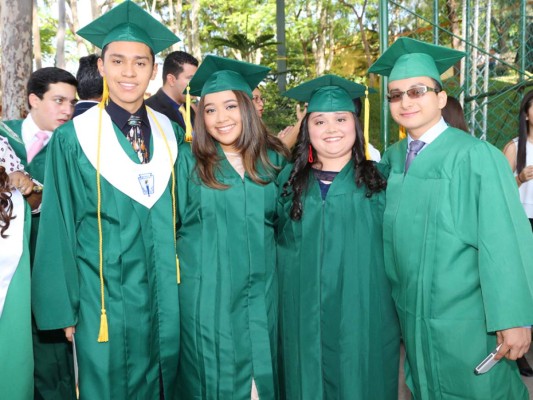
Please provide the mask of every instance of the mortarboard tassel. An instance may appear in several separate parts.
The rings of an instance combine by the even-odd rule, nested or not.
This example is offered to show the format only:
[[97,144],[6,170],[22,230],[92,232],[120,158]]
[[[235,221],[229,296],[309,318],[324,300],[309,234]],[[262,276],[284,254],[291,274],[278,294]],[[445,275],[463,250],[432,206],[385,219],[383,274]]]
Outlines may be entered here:
[[188,142],[192,142],[192,126],[190,118],[191,114],[190,110],[191,106],[191,105],[190,87],[188,83],[187,87],[186,100],[186,109],[185,126],[186,124],[185,141]]
[[365,156],[367,160],[371,160],[371,158],[369,150],[369,134],[370,112],[370,106],[369,99],[368,94],[369,96],[369,90],[367,85],[365,85],[365,92],[364,109],[365,107],[364,114],[364,142]]
[[98,106],[102,109],[107,105],[109,97],[109,91],[106,79],[104,76],[103,81],[103,88],[102,99]]
[[405,127],[400,125],[399,128],[399,140],[402,140],[406,138],[406,131]]

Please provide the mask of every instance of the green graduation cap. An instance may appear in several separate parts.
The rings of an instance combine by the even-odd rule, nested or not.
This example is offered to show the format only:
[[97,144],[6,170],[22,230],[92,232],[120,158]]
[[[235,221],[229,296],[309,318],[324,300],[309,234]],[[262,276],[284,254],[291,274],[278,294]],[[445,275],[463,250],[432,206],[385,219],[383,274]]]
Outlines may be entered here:
[[426,76],[434,79],[442,85],[440,75],[465,56],[464,52],[455,50],[445,47],[430,44],[409,38],[400,38],[392,44],[370,68],[368,72],[388,76],[390,81],[415,77]]
[[190,90],[190,94],[194,96],[203,96],[210,93],[214,93],[229,90],[237,90],[246,92],[251,99],[253,89],[265,78],[270,68],[259,65],[249,63],[211,55],[207,55],[189,83]]
[[101,49],[111,42],[121,41],[132,42],[140,42],[145,44],[150,47],[155,54],[169,47],[180,40],[176,35],[131,0],[127,0],[122,3],[101,16],[78,31],[77,34]]
[[[307,110],[308,113],[315,112],[325,112],[346,111],[355,112],[355,106],[352,100],[365,95],[366,87],[362,85],[332,74],[328,74],[304,83],[296,87],[289,90],[282,95],[299,101],[308,103]],[[369,92],[376,92],[370,88]]]

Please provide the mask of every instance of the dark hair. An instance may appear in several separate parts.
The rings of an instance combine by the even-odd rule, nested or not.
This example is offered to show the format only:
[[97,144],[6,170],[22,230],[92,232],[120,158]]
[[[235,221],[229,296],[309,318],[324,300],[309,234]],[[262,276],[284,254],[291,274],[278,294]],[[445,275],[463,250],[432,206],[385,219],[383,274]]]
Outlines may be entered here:
[[[242,132],[236,143],[236,147],[242,157],[242,161],[245,171],[254,182],[265,185],[274,179],[279,168],[271,163],[267,153],[270,148],[286,157],[289,155],[288,151],[278,138],[269,134],[258,115],[250,98],[245,92],[234,90],[242,119]],[[192,144],[192,152],[196,158],[196,170],[202,182],[209,187],[216,189],[225,189],[229,186],[220,183],[216,178],[216,172],[220,167],[220,158],[217,151],[216,141],[207,131],[204,119],[205,95],[199,103],[195,121],[195,134]],[[265,181],[260,175],[263,171],[269,179]]]
[[[114,43],[112,42],[110,43],[109,43],[103,47],[100,58],[102,58],[103,61],[105,57],[105,55],[106,51],[107,52],[109,44]],[[155,62],[155,55],[153,50],[151,47],[147,45],[148,49],[149,48],[152,60],[152,66],[154,66]]]
[[11,220],[15,218],[12,214],[13,212],[13,206],[11,198],[11,192],[9,180],[9,176],[6,172],[4,167],[0,166],[0,237],[5,238],[8,236],[4,234],[9,227]]
[[100,74],[97,63],[99,58],[99,56],[95,54],[90,54],[90,55],[79,58],[79,65],[76,77],[78,83],[77,90],[79,99],[84,100],[100,99],[103,92],[103,78]]
[[[27,84],[27,96],[33,94],[42,100],[44,95],[50,88],[50,84],[61,83],[65,83],[73,86],[77,89],[77,80],[70,72],[56,67],[45,67],[35,71],[31,74]],[[31,110],[31,105],[28,98],[28,104]]]
[[526,164],[526,143],[527,145],[529,127],[528,120],[528,111],[533,105],[533,90],[530,90],[523,98],[520,106],[519,113],[518,141],[517,156],[517,162],[516,171],[518,175],[525,168]]
[[462,130],[468,133],[468,128],[467,124],[465,120],[463,109],[460,103],[456,98],[452,96],[448,96],[446,105],[442,110],[442,116],[447,124],[451,126]]
[[355,107],[355,115],[358,117],[356,118],[360,118],[362,110],[362,101],[360,97],[358,97],[352,100],[352,101]]
[[443,91],[443,87],[442,86],[436,79],[432,78],[430,78],[433,82],[435,86],[434,89],[435,89],[435,93],[439,93],[439,92]]
[[[300,220],[303,214],[303,204],[301,198],[303,194],[307,192],[309,185],[313,178],[310,173],[313,164],[308,161],[309,149],[311,144],[309,134],[308,123],[310,112],[303,118],[297,142],[293,151],[293,158],[294,166],[288,180],[283,187],[282,197],[288,196],[292,193],[292,204],[290,212],[290,218],[296,221]],[[354,170],[355,182],[358,187],[366,185],[366,197],[370,197],[375,193],[382,191],[386,188],[386,181],[376,167],[375,163],[365,158],[363,131],[360,123],[355,113],[350,113],[354,116],[356,137],[351,152],[352,159],[354,164]],[[316,151],[312,149],[314,159],[316,159]]]
[[183,70],[183,64],[189,64],[198,67],[199,63],[197,59],[188,53],[181,51],[174,51],[166,56],[164,61],[162,74],[163,76],[163,83],[166,83],[168,73],[177,77]]

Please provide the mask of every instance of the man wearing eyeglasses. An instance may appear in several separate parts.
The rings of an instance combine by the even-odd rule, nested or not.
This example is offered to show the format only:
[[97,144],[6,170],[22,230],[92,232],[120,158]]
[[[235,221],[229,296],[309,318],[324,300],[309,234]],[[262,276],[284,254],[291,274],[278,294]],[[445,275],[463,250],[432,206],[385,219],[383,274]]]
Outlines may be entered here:
[[[369,71],[389,77],[387,97],[393,119],[407,129],[408,137],[390,147],[381,161],[390,167],[384,219],[384,249],[386,268],[400,321],[406,352],[406,381],[415,399],[529,399],[527,390],[520,378],[514,360],[529,350],[533,320],[533,239],[527,219],[521,206],[512,173],[501,152],[491,145],[446,124],[440,114],[448,98],[443,90],[440,75],[463,57],[465,53],[401,37],[376,62]],[[501,360],[487,373],[475,376],[474,368],[501,343],[496,358]]]

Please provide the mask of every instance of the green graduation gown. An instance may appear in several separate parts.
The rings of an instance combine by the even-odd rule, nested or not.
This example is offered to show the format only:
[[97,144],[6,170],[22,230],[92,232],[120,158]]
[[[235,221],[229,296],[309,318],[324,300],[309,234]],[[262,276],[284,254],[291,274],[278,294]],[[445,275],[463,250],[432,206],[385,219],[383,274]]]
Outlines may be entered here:
[[[389,284],[384,271],[382,248],[382,222],[385,192],[378,193],[369,198],[365,196],[366,189],[355,185],[353,162],[349,162],[334,179],[324,201],[321,195],[319,184],[311,171],[308,192],[302,196],[303,214],[301,222],[290,219],[292,196],[279,197],[277,252],[280,300],[280,328],[283,386],[284,398],[292,400],[335,399],[358,399],[397,400],[400,334]],[[289,177],[292,166],[287,166],[279,177],[280,189]]]
[[[29,205],[24,205],[25,214],[17,215],[17,219],[23,219],[24,225],[22,254],[15,272],[9,285],[3,311],[0,318],[0,398],[12,400],[30,400],[34,398],[33,377],[34,367],[31,329],[30,276],[30,268],[28,240],[30,234],[31,216]],[[4,239],[0,237],[0,249]],[[10,234],[9,227],[5,234]],[[25,202],[20,196],[20,200]]]
[[[32,303],[38,327],[43,330],[76,326],[75,336],[79,369],[80,400],[153,399],[160,400],[160,375],[167,400],[174,398],[179,344],[179,322],[178,291],[172,213],[171,177],[165,191],[150,210],[114,187],[102,175],[101,183],[105,302],[109,327],[109,342],[97,343],[100,321],[99,240],[98,236],[96,171],[80,146],[73,122],[70,121],[56,130],[49,144],[40,234],[38,239],[36,260],[33,271]],[[114,125],[114,132],[104,131],[103,134],[116,135],[122,149],[132,161],[138,163],[138,158],[124,135]]]
[[[72,346],[65,338],[62,330],[50,331],[45,332],[37,330],[34,322],[32,322],[32,329],[34,352],[35,396],[35,400],[50,400],[58,398],[63,400],[76,399],[72,351]],[[9,120],[3,122],[17,134],[16,138],[6,135],[7,139],[24,166],[25,170],[34,178],[44,185],[45,181],[44,172],[48,149],[48,145],[44,146],[35,156],[29,164],[27,160],[27,153],[22,137],[22,124],[24,120]],[[30,264],[33,268],[38,231],[41,213],[31,214],[31,233],[29,238]]]
[[[253,376],[261,400],[278,399],[276,343],[277,339],[277,280],[275,262],[274,222],[277,188],[274,180],[265,186],[254,183],[246,174],[243,180],[219,151],[223,158],[217,180],[230,186],[227,190],[212,189],[200,183],[195,171],[195,161],[190,149],[190,144],[180,146],[178,161],[178,240],[177,245],[181,274],[180,294],[181,348],[178,375],[179,399],[249,400]],[[282,156],[270,153],[274,166],[283,163]]]
[[474,368],[496,345],[495,331],[533,324],[533,239],[530,226],[519,201],[517,188],[508,164],[501,152],[489,144],[453,128],[448,128],[415,158],[405,176],[406,140],[396,143],[385,154],[383,162],[391,167],[388,183],[384,221],[384,238],[386,270],[390,280],[407,353],[406,372],[407,383],[415,399],[514,400],[529,398],[514,361],[503,359],[488,373],[478,376],[473,373]]

